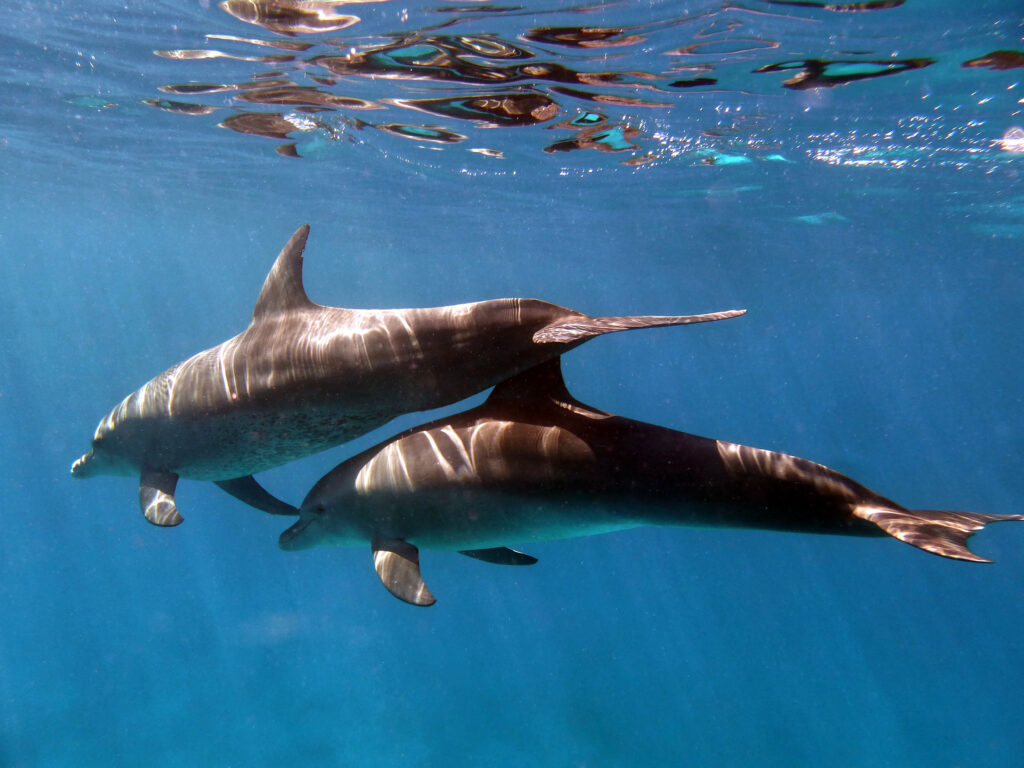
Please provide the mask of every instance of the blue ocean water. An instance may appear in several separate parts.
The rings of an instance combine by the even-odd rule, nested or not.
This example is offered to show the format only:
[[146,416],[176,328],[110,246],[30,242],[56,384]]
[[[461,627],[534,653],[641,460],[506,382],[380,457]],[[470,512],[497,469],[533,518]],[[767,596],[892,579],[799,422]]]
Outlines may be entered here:
[[[972,542],[994,565],[954,562],[887,540],[729,530],[645,529],[531,546],[532,568],[500,568],[446,552],[422,552],[423,574],[439,603],[419,610],[389,596],[360,548],[281,552],[276,539],[288,522],[247,508],[210,484],[183,480],[176,493],[186,524],[161,530],[142,519],[132,478],[72,479],[68,471],[108,408],[161,370],[244,329],[271,261],[297,225],[312,225],[304,276],[313,301],[348,307],[432,306],[504,296],[535,296],[594,314],[672,314],[748,308],[740,320],[600,337],[564,357],[567,385],[580,400],[619,415],[820,460],[910,507],[1021,513],[1024,250],[1024,22],[1017,2],[816,2],[402,3],[168,0],[152,3],[51,1],[7,7],[0,54],[0,244],[4,255],[0,416],[4,529],[0,551],[0,766],[674,765],[829,766],[1009,766],[1023,763],[1024,525],[995,524]],[[335,463],[428,417],[412,413],[352,443],[260,475],[268,489],[294,503]]]

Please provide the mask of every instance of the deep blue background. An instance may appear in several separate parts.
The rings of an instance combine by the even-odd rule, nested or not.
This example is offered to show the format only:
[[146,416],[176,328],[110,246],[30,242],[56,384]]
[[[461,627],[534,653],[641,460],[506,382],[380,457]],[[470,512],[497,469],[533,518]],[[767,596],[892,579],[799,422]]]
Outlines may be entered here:
[[[1024,270],[1020,162],[894,169],[833,167],[794,152],[795,162],[708,167],[696,162],[632,171],[559,175],[554,159],[514,175],[461,175],[456,164],[431,169],[356,157],[320,163],[261,155],[194,157],[170,141],[160,162],[180,173],[154,173],[134,146],[31,146],[14,130],[2,157],[0,331],[0,499],[0,766],[154,766],[513,765],[1010,766],[1023,757],[1024,525],[996,525],[973,542],[992,566],[946,561],[897,542],[738,531],[647,529],[530,547],[541,562],[528,569],[501,569],[450,553],[422,552],[423,573],[439,604],[423,611],[398,602],[380,588],[368,551],[346,549],[285,553],[275,543],[286,522],[247,509],[209,484],[181,481],[177,497],[187,522],[168,531],[144,523],[131,478],[71,479],[69,470],[108,407],[162,369],[243,329],[273,257],[299,223],[313,225],[306,257],[306,289],[315,302],[352,307],[428,306],[503,296],[536,296],[594,314],[694,313],[746,306],[749,315],[729,322],[601,337],[566,356],[567,385],[581,400],[617,414],[820,460],[909,507],[1021,513]],[[264,474],[268,488],[296,503],[320,475],[348,455],[426,417],[417,413],[344,447]]]

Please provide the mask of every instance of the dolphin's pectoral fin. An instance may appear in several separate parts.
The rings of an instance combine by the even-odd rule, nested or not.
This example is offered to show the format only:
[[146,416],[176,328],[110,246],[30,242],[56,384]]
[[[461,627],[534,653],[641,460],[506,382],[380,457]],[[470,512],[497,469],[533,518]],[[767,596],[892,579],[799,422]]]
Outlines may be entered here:
[[420,575],[418,548],[403,540],[374,536],[372,543],[375,569],[383,584],[394,596],[413,605],[428,606],[436,602],[435,597],[429,592]]
[[536,564],[537,558],[510,548],[502,547],[484,549],[468,550],[460,550],[461,554],[483,561],[494,564],[520,566]]
[[590,338],[604,334],[633,329],[681,325],[715,321],[732,318],[744,314],[747,310],[730,310],[719,312],[686,316],[625,316],[591,317],[583,315],[564,321],[553,323],[537,331],[532,338],[535,343],[577,343]]
[[858,504],[852,511],[855,516],[874,523],[891,536],[921,549],[944,557],[974,562],[992,562],[987,559],[974,554],[967,548],[967,540],[988,523],[1015,520],[1024,520],[1024,514],[1004,515],[948,511],[892,509]]
[[246,476],[227,480],[215,481],[216,485],[229,494],[243,502],[255,508],[273,515],[284,515],[295,516],[299,515],[299,509],[277,498],[264,489],[250,474]]
[[140,505],[147,521],[155,525],[165,527],[176,526],[183,522],[183,518],[178,511],[175,503],[174,494],[178,478],[178,474],[149,469],[144,469],[141,474],[139,492]]

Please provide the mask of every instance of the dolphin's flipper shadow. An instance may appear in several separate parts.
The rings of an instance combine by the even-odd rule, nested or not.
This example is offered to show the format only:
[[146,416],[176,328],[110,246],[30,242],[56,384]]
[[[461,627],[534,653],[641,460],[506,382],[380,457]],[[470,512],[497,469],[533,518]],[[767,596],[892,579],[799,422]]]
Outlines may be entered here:
[[406,602],[415,605],[428,607],[437,601],[427,588],[420,575],[418,549],[413,545],[401,539],[393,539],[375,535],[372,544],[375,569],[383,584],[393,595]]
[[264,489],[250,474],[246,476],[227,480],[214,481],[216,485],[229,494],[243,502],[255,508],[273,515],[281,515],[296,516],[300,514],[297,508],[277,498]]
[[469,550],[460,550],[460,553],[469,557],[493,564],[519,566],[536,564],[537,558],[507,547],[494,548]]

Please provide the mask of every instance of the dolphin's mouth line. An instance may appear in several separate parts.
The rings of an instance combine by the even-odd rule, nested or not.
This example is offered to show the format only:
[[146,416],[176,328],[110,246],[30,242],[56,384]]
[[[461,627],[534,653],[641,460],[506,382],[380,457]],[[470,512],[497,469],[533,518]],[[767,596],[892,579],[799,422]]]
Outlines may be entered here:
[[282,532],[279,537],[279,548],[286,551],[291,551],[297,549],[294,545],[297,538],[303,533],[310,523],[309,519],[301,519]]

